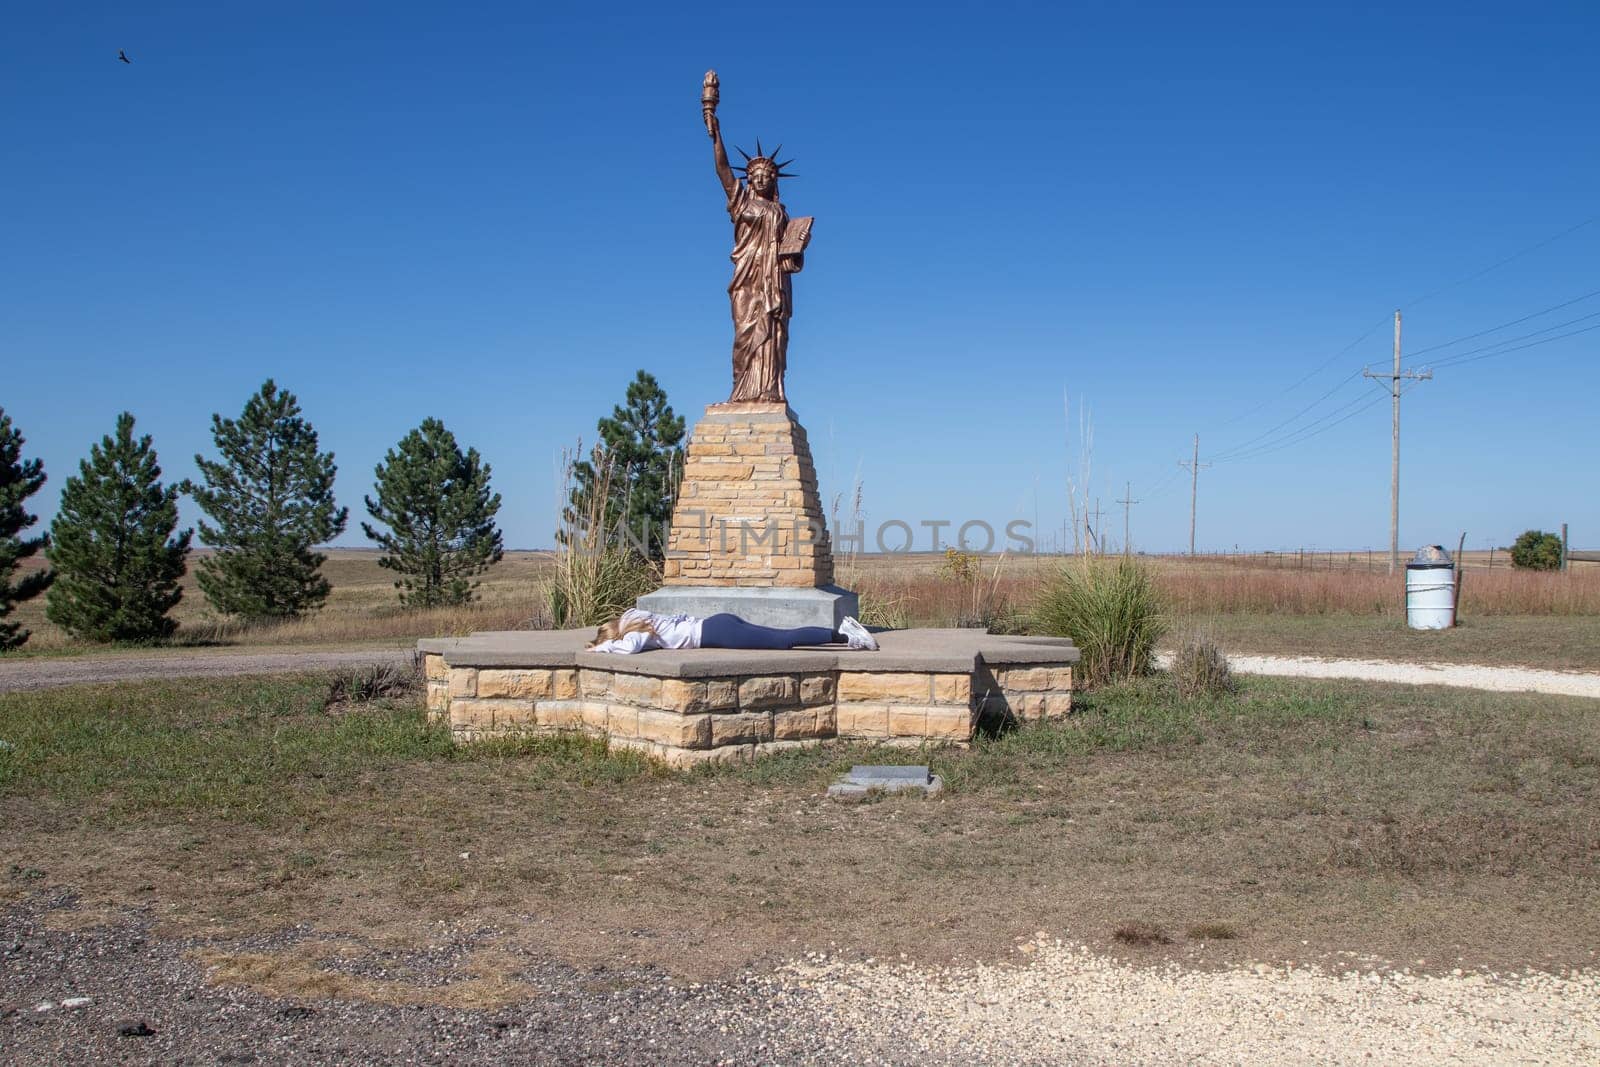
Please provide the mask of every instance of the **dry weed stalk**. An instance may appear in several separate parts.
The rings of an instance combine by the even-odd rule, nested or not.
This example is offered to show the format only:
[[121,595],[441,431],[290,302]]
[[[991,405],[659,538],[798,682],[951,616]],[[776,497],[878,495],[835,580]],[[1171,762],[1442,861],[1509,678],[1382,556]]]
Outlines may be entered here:
[[607,526],[607,507],[616,473],[615,465],[600,446],[593,447],[589,458],[594,474],[588,493],[581,501],[571,503],[581,442],[576,451],[564,452],[561,503],[562,525],[552,571],[545,584],[545,597],[554,625],[570,627],[590,626],[618,616],[640,597],[661,585],[659,567],[641,553],[626,535],[626,513],[619,528]]

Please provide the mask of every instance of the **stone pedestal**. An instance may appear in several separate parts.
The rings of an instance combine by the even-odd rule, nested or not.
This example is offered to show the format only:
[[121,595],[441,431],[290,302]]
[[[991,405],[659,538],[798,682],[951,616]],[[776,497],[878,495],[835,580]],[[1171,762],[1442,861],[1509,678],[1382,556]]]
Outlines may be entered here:
[[579,731],[680,767],[707,761],[739,760],[838,739],[892,746],[969,743],[978,729],[997,730],[1018,722],[1061,719],[1071,713],[1075,648],[1065,639],[992,636],[980,630],[905,630],[880,633],[881,651],[861,652],[841,648],[776,651],[697,649],[618,655],[586,651],[592,629],[561,631],[518,631],[422,640],[430,719],[448,724],[457,741],[540,732]]
[[640,608],[659,613],[683,612],[700,616],[729,612],[758,624],[783,627],[819,625],[835,628],[843,617],[860,613],[856,595],[835,586],[831,546],[806,434],[792,411],[782,403],[725,403],[711,405],[692,433],[663,565],[663,588],[640,599]]

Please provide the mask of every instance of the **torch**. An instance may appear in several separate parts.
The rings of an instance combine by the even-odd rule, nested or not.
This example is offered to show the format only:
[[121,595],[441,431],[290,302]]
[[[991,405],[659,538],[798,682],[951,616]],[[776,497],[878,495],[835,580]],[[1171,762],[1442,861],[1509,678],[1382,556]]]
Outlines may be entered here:
[[706,71],[703,82],[702,93],[702,102],[703,116],[708,132],[715,136],[712,123],[719,100],[719,82],[715,70]]

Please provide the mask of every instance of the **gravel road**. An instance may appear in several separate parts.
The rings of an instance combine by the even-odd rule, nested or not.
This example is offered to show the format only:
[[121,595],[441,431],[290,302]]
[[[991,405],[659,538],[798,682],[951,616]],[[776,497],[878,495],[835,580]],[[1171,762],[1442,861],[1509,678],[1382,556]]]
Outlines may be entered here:
[[379,649],[347,650],[317,651],[247,652],[229,651],[205,652],[161,652],[138,654],[0,660],[0,692],[32,690],[72,685],[182,677],[219,677],[326,670],[385,663],[404,664],[412,662],[412,651]]
[[[537,991],[505,1007],[482,1011],[331,997],[283,999],[208,981],[208,970],[190,954],[202,943],[153,937],[137,917],[82,930],[51,930],[36,905],[21,905],[0,917],[0,1060],[20,1064],[714,1064],[1344,1064],[1592,1064],[1600,1061],[1600,973],[1420,976],[1401,971],[1352,970],[1343,974],[1265,966],[1218,971],[1142,966],[1041,936],[1019,947],[1015,965],[926,968],[877,961],[837,962],[818,956],[704,985],[673,980],[659,972],[580,971],[545,960],[526,959],[518,976]],[[462,978],[460,944],[388,963],[414,984],[434,989]],[[334,960],[326,966],[371,969],[371,961]],[[244,950],[271,950],[273,939],[254,939]],[[316,936],[300,928],[276,939]]]
[[[1528,668],[1435,663],[1405,663],[1371,660],[1230,654],[1227,661],[1233,670],[1247,674],[1352,679],[1424,685],[1437,685],[1506,692],[1528,692],[1600,698],[1600,674]],[[1160,653],[1157,658],[1161,666],[1170,666],[1172,653]]]

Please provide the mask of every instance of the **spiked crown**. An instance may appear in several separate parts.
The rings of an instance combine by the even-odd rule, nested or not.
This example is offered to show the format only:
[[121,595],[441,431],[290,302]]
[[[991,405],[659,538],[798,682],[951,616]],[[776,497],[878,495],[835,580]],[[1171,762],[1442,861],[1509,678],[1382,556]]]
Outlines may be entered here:
[[786,173],[782,169],[794,160],[777,161],[776,157],[781,151],[781,144],[770,154],[764,153],[759,137],[756,143],[757,151],[753,156],[735,145],[736,149],[744,158],[745,163],[741,165],[735,165],[734,169],[747,176],[750,168],[762,164],[770,166],[777,178],[790,178],[798,176]]

